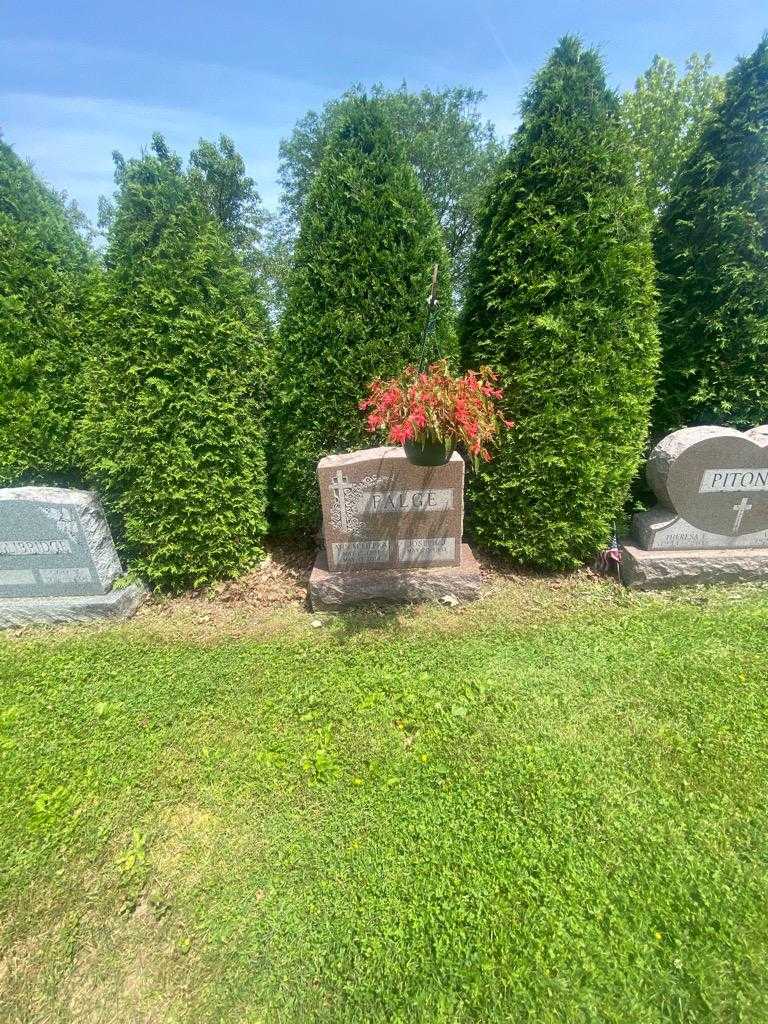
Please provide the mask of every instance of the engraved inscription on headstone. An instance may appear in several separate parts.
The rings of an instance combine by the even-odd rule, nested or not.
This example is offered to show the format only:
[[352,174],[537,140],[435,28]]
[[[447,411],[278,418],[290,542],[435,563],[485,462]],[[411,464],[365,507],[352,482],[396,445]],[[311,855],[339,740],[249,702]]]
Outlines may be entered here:
[[436,538],[415,538],[398,540],[400,562],[409,564],[420,563],[432,564],[436,562],[447,562],[455,557],[456,542],[454,537],[440,537]]
[[648,460],[647,477],[660,502],[658,506],[633,518],[633,533],[640,546],[648,550],[663,550],[759,548],[768,546],[768,428],[763,426],[744,433],[729,428],[703,426],[679,430],[665,437],[653,450]]
[[92,596],[106,594],[122,570],[98,499],[91,493],[60,488],[27,487],[0,489],[0,599]]
[[687,522],[670,509],[659,505],[647,511],[636,514],[633,520],[633,535],[640,547],[647,550],[665,551],[703,549],[755,548],[768,547],[768,530],[738,535],[720,535],[701,530]]
[[351,565],[388,563],[390,556],[390,545],[388,540],[375,540],[371,541],[336,542],[332,544],[333,554],[333,561],[338,565],[346,566]]
[[724,491],[763,491],[768,490],[768,468],[761,470],[738,469],[734,470],[720,468],[707,470],[703,474],[698,493],[716,493]]
[[323,515],[323,530],[330,571],[369,568],[459,565],[461,556],[464,462],[457,453],[444,466],[422,467],[411,464],[400,447],[382,447],[326,457],[317,465]]
[[358,514],[401,514],[405,512],[438,512],[453,509],[453,489],[429,489],[427,490],[395,491],[389,492],[369,491],[363,492],[358,503]]

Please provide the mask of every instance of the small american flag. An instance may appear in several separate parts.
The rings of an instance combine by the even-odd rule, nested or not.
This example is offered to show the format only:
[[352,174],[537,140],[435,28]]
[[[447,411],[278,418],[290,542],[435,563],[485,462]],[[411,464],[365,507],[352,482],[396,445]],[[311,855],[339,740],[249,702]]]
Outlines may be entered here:
[[622,560],[622,553],[619,544],[617,535],[614,526],[614,531],[610,546],[601,552],[597,557],[595,565],[596,571],[606,574],[610,573],[612,566],[616,566],[617,573],[620,577],[621,573],[620,568]]

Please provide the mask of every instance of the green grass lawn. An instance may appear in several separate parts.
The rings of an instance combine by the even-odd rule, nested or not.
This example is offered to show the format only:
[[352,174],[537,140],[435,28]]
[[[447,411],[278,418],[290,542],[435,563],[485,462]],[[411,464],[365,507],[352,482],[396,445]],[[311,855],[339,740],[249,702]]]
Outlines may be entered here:
[[0,639],[0,860],[0,1019],[4,1022],[232,1022],[420,1022],[760,1022],[768,1019],[768,592],[748,588],[665,598],[633,597],[605,584],[528,581],[470,609],[355,613],[325,620],[321,630],[297,610],[255,632],[196,633],[146,616],[124,626]]

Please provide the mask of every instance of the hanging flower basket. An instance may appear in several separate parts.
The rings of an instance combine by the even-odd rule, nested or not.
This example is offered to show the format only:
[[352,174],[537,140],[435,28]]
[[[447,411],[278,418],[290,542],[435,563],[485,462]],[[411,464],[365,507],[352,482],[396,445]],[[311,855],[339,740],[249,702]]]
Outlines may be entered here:
[[489,367],[482,367],[458,377],[451,374],[447,360],[439,360],[422,372],[412,366],[407,367],[399,377],[385,382],[378,378],[370,385],[369,396],[359,403],[360,409],[368,413],[367,424],[368,431],[384,430],[392,444],[402,444],[409,460],[418,465],[434,466],[446,463],[457,446],[463,447],[476,466],[480,459],[490,462],[491,456],[488,446],[502,426],[511,427],[515,424],[504,417],[498,405],[503,397],[502,389],[497,386],[497,377]]

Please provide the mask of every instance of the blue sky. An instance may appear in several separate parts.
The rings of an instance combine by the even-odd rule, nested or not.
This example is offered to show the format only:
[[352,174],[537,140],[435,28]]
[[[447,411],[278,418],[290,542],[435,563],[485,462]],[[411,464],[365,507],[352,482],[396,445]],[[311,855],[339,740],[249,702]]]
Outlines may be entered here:
[[302,114],[356,82],[398,85],[403,79],[413,88],[466,84],[482,89],[488,96],[484,111],[504,135],[514,129],[521,90],[562,33],[577,32],[604,52],[613,87],[628,88],[657,52],[680,63],[693,51],[712,53],[717,69],[726,70],[737,56],[753,51],[768,23],[766,0],[628,0],[606,3],[589,0],[527,0],[515,3],[498,0],[388,0],[269,0],[219,0],[218,4],[140,0],[131,3],[0,0],[0,130],[21,156],[31,158],[39,172],[55,187],[66,190],[93,217],[98,195],[112,192],[112,149],[135,155],[157,130],[185,157],[200,137],[233,136],[268,207],[275,208],[279,198],[276,176],[279,142]]

